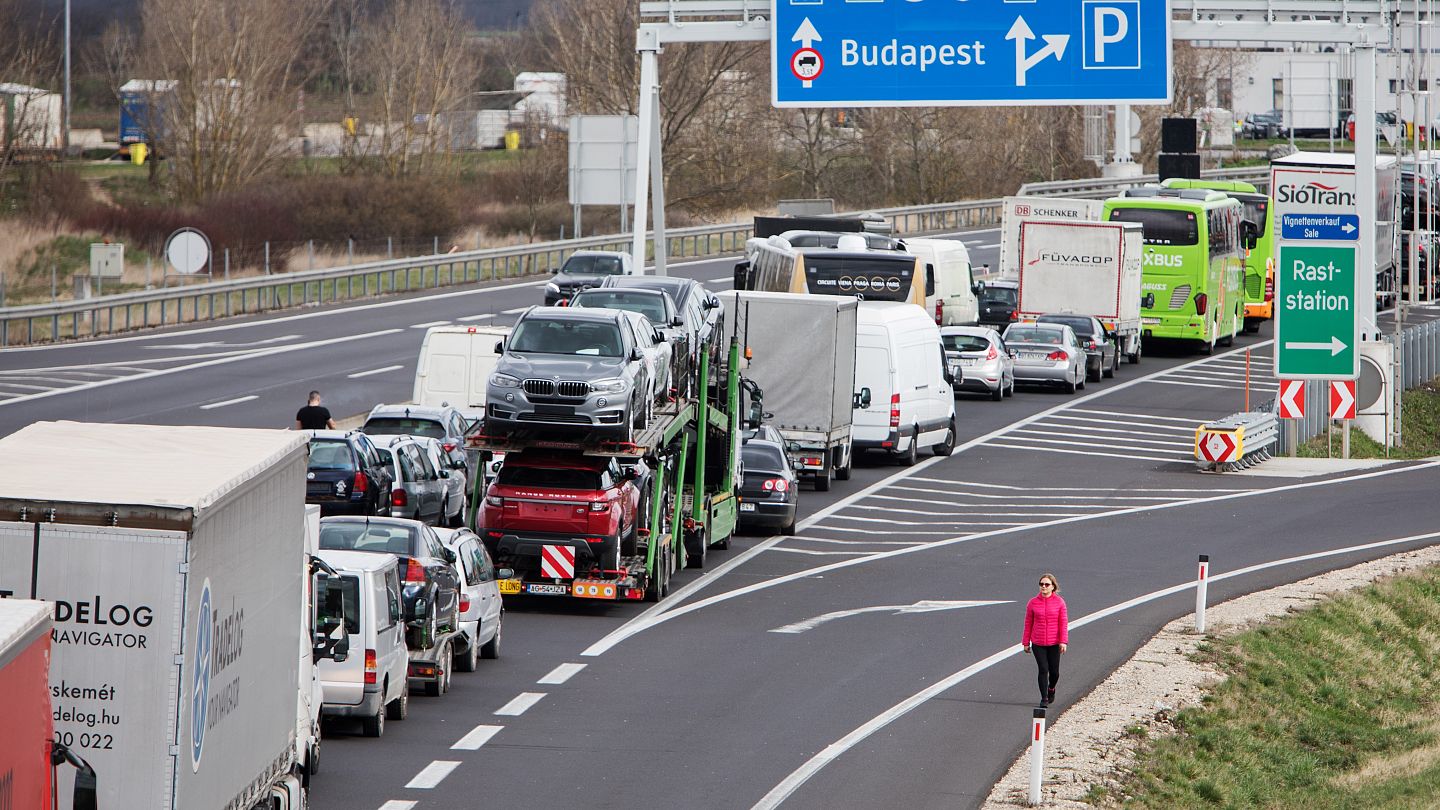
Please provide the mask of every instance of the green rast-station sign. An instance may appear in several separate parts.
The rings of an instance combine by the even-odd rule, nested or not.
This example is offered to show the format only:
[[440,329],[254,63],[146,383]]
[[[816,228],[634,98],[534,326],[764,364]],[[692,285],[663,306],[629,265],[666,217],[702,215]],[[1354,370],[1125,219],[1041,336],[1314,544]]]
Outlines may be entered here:
[[1352,246],[1307,246],[1283,243],[1279,247],[1279,260],[1276,271],[1275,375],[1282,379],[1344,379],[1358,377],[1356,290],[1356,248]]

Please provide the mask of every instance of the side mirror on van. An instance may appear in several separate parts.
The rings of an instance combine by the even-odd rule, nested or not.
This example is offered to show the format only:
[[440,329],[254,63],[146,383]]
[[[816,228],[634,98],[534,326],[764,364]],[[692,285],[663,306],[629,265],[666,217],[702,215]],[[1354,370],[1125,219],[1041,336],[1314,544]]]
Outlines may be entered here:
[[642,351],[638,348],[632,348],[629,357],[630,361],[638,361],[643,359],[643,355]]
[[1259,231],[1258,225],[1248,220],[1241,220],[1241,228],[1242,240],[1244,247],[1248,250],[1252,250],[1258,245]]
[[866,409],[870,407],[872,400],[871,390],[867,387],[862,387],[861,391],[854,395],[854,402],[853,407],[856,409]]
[[925,297],[933,297],[936,292],[936,270],[934,264],[926,264]]
[[985,283],[983,280],[977,281],[972,285],[972,290],[975,295],[982,295],[986,287]]
[[672,327],[682,327],[684,323],[683,319],[678,316],[672,318],[669,324]]

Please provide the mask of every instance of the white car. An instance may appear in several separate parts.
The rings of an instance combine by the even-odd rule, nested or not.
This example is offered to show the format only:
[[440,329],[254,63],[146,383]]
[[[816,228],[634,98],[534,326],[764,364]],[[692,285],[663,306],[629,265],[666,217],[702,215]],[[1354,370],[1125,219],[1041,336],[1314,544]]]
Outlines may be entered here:
[[378,737],[383,734],[386,719],[403,721],[408,713],[407,671],[409,662],[401,600],[401,576],[397,556],[327,549],[317,555],[340,575],[328,584],[342,594],[350,654],[345,661],[322,660],[316,665],[323,692],[322,716],[358,717],[365,736]]
[[468,528],[435,529],[443,544],[456,554],[457,560],[455,564],[460,573],[460,628],[465,639],[462,649],[457,651],[455,661],[456,670],[464,672],[475,671],[477,658],[494,659],[499,657],[502,636],[503,606],[498,584],[499,580],[512,578],[515,574],[509,569],[496,569],[481,539]]
[[448,471],[448,477],[444,478],[445,486],[445,498],[442,510],[442,525],[457,527],[463,524],[468,485],[466,465],[463,455],[447,453],[439,440],[427,437],[415,437],[417,442],[423,446],[432,464],[439,470]]
[[652,400],[658,403],[668,399],[671,382],[671,373],[673,354],[673,348],[671,343],[653,322],[643,315],[628,311],[622,311],[634,332],[636,346],[640,347],[651,381]]

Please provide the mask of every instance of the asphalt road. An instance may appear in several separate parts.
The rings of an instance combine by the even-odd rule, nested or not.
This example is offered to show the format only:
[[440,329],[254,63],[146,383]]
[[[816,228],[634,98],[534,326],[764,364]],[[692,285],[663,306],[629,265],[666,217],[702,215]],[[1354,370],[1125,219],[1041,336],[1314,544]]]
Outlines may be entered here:
[[[388,725],[383,740],[363,739],[344,726],[330,730],[311,797],[316,808],[449,808],[501,802],[532,807],[699,808],[972,807],[1025,745],[1035,691],[1033,663],[1017,649],[1022,612],[1040,572],[1055,571],[1070,607],[1073,646],[1063,662],[1058,710],[1085,693],[1164,623],[1192,610],[1196,554],[1212,556],[1212,601],[1428,543],[1440,513],[1434,467],[1422,464],[1307,479],[1197,473],[1189,450],[1195,424],[1239,410],[1245,398],[1245,350],[1249,349],[1251,397],[1270,398],[1268,331],[1208,358],[1150,343],[1143,362],[1074,396],[1023,388],[1012,401],[959,400],[961,444],[954,456],[903,469],[869,458],[831,493],[804,492],[801,529],[794,538],[746,537],[676,580],[681,589],[660,605],[581,605],[533,600],[509,603],[502,657],[456,679],[450,696],[412,699],[409,720]],[[539,298],[538,282],[278,316],[222,326],[0,355],[0,434],[38,419],[288,426],[306,390],[320,388],[337,416],[362,412],[376,402],[406,400],[423,326],[487,315],[501,321]],[[677,271],[724,287],[731,261],[680,266]],[[976,262],[994,261],[994,230],[966,235]],[[451,747],[483,725],[499,729],[475,750]]]

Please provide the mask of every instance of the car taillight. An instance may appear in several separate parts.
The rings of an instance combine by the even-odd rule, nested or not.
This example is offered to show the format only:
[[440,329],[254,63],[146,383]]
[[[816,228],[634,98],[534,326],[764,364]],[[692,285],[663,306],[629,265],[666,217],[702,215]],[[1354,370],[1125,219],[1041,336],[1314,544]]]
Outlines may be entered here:
[[998,358],[998,350],[994,345],[990,345],[990,346],[985,356],[985,360],[994,360]]
[[1198,293],[1195,297],[1195,303],[1197,315],[1205,315],[1207,310],[1208,300],[1207,294],[1203,293]]
[[408,500],[408,494],[405,489],[397,487],[392,490],[392,494],[391,503],[393,507],[403,507],[407,506]]
[[789,487],[788,481],[784,479],[779,478],[775,479],[769,479],[764,482],[762,486],[764,491],[768,492],[773,491],[782,493],[788,491]]
[[943,312],[944,308],[943,299],[937,299],[935,305],[935,321],[937,325],[941,324],[943,319]]
[[1010,314],[1010,321],[1019,321],[1019,313],[1013,310]]
[[504,498],[500,496],[487,495],[484,500],[488,506],[497,507],[503,507],[504,503]]
[[353,485],[353,492],[357,494],[364,494],[368,489],[368,479],[363,471],[357,471],[354,478]]
[[443,450],[448,453],[452,452],[456,449],[457,445],[452,442],[448,442],[441,445]]
[[1093,339],[1091,339],[1086,341],[1085,348],[1090,349],[1095,349],[1097,344]]
[[423,583],[426,579],[426,573],[423,565],[416,560],[412,558],[408,560],[404,577],[404,581],[409,582],[418,582]]
[[1047,355],[1047,359],[1051,361],[1063,361],[1069,358],[1064,350],[1056,350],[1051,352]]
[[584,537],[585,541],[590,544],[603,544],[605,541],[603,537]]
[[364,663],[364,683],[371,686],[377,682],[377,674],[378,668],[376,651],[372,649],[366,649]]
[[469,611],[471,602],[470,598],[466,595],[462,594],[460,598],[459,606],[458,610],[462,613]]
[[892,428],[898,428],[900,423],[900,410],[899,406],[900,400],[900,395],[897,393],[892,394],[891,401],[889,426]]
[[609,503],[606,501],[593,501],[589,503],[589,511],[593,513],[606,512],[609,507]]

